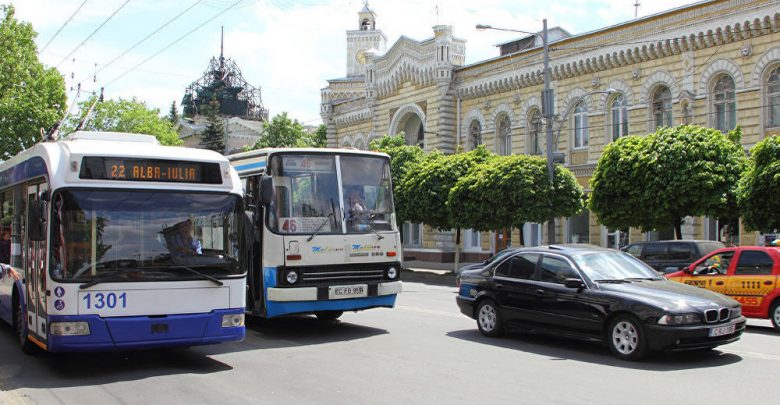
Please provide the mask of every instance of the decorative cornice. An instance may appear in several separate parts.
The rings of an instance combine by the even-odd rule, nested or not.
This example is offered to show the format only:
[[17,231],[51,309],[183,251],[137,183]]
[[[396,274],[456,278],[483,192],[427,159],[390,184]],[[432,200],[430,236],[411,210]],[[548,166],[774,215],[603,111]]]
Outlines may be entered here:
[[360,110],[348,112],[339,116],[335,117],[333,121],[337,128],[341,128],[357,124],[358,123],[369,121],[373,118],[373,111],[369,108],[365,108]]

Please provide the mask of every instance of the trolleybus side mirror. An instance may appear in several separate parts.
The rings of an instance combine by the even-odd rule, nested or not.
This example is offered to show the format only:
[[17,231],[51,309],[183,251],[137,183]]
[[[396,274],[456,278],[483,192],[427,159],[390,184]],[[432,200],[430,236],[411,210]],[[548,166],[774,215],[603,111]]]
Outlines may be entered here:
[[267,175],[263,175],[261,179],[260,186],[260,204],[264,206],[269,206],[274,199],[274,195],[275,191],[272,177]]
[[45,203],[38,201],[32,201],[29,206],[28,219],[29,223],[28,236],[31,241],[40,241],[45,240],[45,214],[44,216]]

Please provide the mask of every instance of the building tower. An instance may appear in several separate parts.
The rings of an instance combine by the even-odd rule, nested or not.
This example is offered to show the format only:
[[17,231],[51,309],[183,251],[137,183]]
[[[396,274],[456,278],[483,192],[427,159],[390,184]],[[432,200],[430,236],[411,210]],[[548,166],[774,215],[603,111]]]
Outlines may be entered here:
[[371,52],[378,54],[383,54],[386,49],[387,38],[382,31],[376,29],[376,13],[370,9],[367,0],[363,8],[358,14],[358,29],[347,31],[347,77],[361,76],[366,74],[366,53]]

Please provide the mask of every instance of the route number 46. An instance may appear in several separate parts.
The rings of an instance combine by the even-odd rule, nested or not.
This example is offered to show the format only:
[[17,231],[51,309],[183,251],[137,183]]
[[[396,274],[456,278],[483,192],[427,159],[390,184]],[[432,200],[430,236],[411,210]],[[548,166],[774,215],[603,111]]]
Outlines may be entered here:
[[296,232],[298,228],[298,225],[296,220],[292,219],[285,219],[282,225],[282,230],[286,232]]

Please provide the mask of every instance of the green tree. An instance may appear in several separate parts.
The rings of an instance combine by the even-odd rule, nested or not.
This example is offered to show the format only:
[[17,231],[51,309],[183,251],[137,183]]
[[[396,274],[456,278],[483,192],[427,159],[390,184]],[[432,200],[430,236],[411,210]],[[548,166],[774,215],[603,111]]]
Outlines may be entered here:
[[273,117],[270,122],[263,123],[264,132],[263,136],[253,145],[245,149],[250,150],[271,147],[303,147],[314,146],[312,139],[306,132],[302,124],[297,120],[289,118],[286,111]]
[[371,141],[369,147],[372,150],[382,152],[388,154],[391,160],[391,177],[393,185],[394,202],[397,216],[398,223],[401,224],[409,220],[402,214],[409,211],[407,206],[415,203],[413,198],[407,198],[401,193],[400,186],[408,174],[416,172],[417,168],[424,159],[425,155],[422,149],[416,146],[406,145],[403,133],[396,136],[386,136]]
[[176,101],[174,100],[171,105],[170,109],[169,114],[167,117],[170,122],[174,127],[177,123],[179,118],[178,108],[176,104]]
[[766,233],[780,229],[780,201],[776,196],[780,186],[780,137],[772,136],[757,143],[750,151],[751,156],[746,170],[739,183],[738,192],[738,199],[745,227],[749,230],[756,230]]
[[309,146],[322,148],[327,147],[327,128],[324,124],[320,124],[315,131],[307,134],[305,138],[305,143]]
[[[86,120],[83,130],[94,131],[110,131],[154,135],[162,145],[176,146],[182,144],[177,132],[173,128],[171,123],[165,118],[160,116],[160,110],[148,108],[145,103],[134,98],[130,100],[120,98],[116,100],[108,100],[96,103],[91,115]],[[70,130],[77,127],[78,123],[82,120],[89,110],[90,106],[94,103],[95,97],[80,103],[80,112],[77,116],[70,119],[66,127]]]
[[225,130],[222,117],[218,114],[220,110],[219,102],[215,99],[213,99],[207,106],[203,106],[201,110],[206,116],[208,124],[202,135],[200,143],[200,147],[220,153],[225,153]]
[[553,217],[567,217],[579,213],[584,205],[582,188],[571,171],[559,165],[555,165],[555,184],[551,187],[547,173],[546,160],[542,158],[522,155],[497,156],[488,162],[477,165],[464,176],[458,179],[448,196],[448,205],[453,217],[453,222],[464,228],[486,231],[507,227],[521,229],[525,223],[531,222],[542,223]]
[[621,138],[607,146],[598,162],[590,183],[592,191],[589,202],[589,207],[603,225],[615,229],[637,227],[645,231],[674,227],[677,238],[681,238],[682,219],[687,216],[707,216],[731,219],[736,217],[736,189],[738,180],[746,165],[745,153],[739,143],[741,128],[724,135],[718,130],[697,126],[680,126],[671,128],[663,128],[645,137],[632,136]]
[[30,24],[15,19],[13,6],[0,4],[0,159],[6,160],[41,140],[40,129],[49,130],[62,116],[66,107],[65,82],[55,68],[45,68],[38,58],[34,39],[37,35]]

